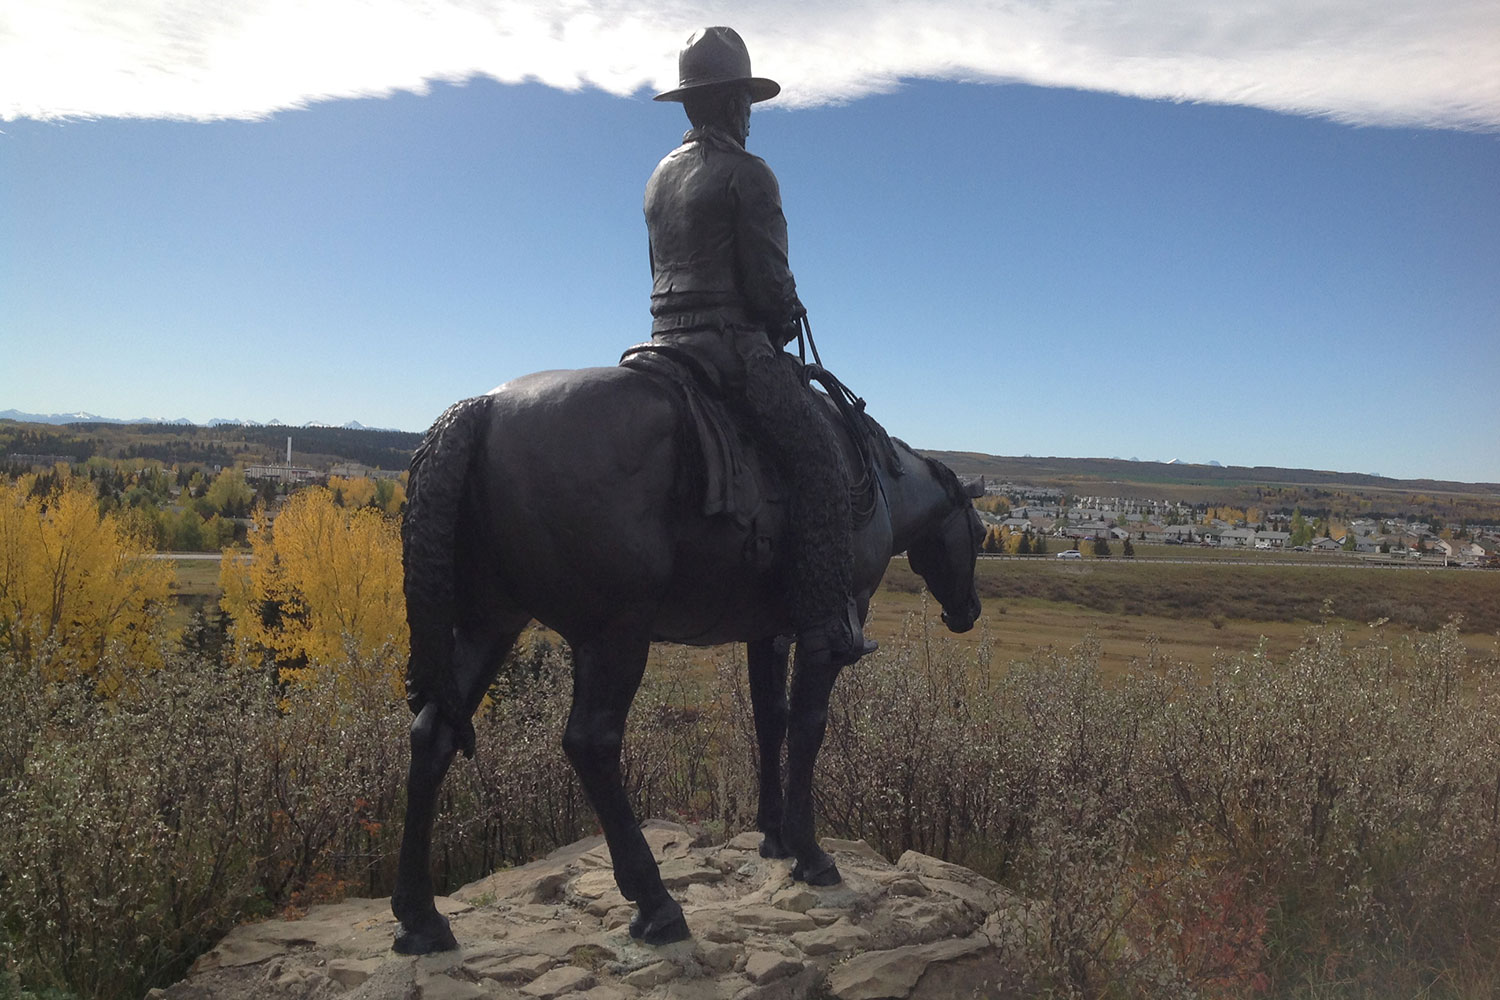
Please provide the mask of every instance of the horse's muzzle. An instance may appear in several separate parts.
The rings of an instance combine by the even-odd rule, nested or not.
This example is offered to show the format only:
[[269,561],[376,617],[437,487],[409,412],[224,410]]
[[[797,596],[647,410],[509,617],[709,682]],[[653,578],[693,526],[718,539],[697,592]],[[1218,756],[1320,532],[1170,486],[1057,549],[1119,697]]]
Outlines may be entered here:
[[972,629],[981,612],[981,608],[977,596],[970,598],[968,606],[960,613],[956,612],[951,614],[945,610],[941,613],[941,618],[946,627],[953,633],[962,634]]

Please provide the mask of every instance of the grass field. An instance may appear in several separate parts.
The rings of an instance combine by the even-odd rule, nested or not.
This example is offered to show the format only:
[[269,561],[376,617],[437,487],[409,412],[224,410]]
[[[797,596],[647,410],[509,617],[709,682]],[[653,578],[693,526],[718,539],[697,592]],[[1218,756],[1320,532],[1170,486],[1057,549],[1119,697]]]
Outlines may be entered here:
[[[1025,657],[1041,647],[1069,648],[1091,630],[1102,643],[1104,666],[1117,671],[1146,656],[1147,642],[1155,639],[1161,654],[1207,667],[1218,653],[1252,650],[1264,638],[1271,652],[1284,653],[1298,646],[1307,628],[1323,619],[1326,602],[1331,620],[1396,631],[1432,631],[1458,613],[1469,649],[1484,658],[1496,657],[1500,630],[1500,572],[1372,569],[1355,564],[1325,567],[1246,565],[1216,561],[1183,565],[1122,560],[1068,562],[1042,557],[1033,560],[981,559],[977,584],[986,609],[973,633],[948,639],[965,645],[987,644],[999,666]],[[939,609],[921,596],[922,583],[900,558],[894,560],[872,608],[871,632],[877,639],[898,632],[916,612],[927,614],[935,634],[949,636],[937,618]]]
[[172,559],[175,572],[175,580],[172,590],[175,601],[167,616],[169,627],[179,629],[186,624],[192,612],[196,610],[209,613],[216,609],[220,595],[219,578],[221,563],[216,559]]
[[[1002,668],[1045,647],[1070,649],[1092,631],[1102,646],[1104,667],[1115,673],[1146,657],[1150,641],[1165,656],[1207,667],[1218,654],[1252,650],[1264,639],[1271,653],[1283,654],[1298,646],[1307,628],[1321,620],[1326,602],[1332,619],[1368,628],[1383,619],[1385,631],[1431,631],[1458,613],[1467,645],[1480,660],[1500,657],[1500,572],[1372,569],[1350,561],[1325,566],[1227,563],[1221,559],[1185,564],[1120,559],[1065,562],[1042,556],[1034,559],[981,559],[977,582],[986,610],[973,631],[953,636],[940,622],[940,610],[902,558],[895,559],[872,605],[868,633],[887,644],[904,631],[926,630],[932,640],[986,653],[994,665]],[[181,627],[193,609],[212,610],[218,601],[218,561],[178,560],[172,626]],[[654,653],[654,659],[708,663],[710,658],[664,646]]]
[[[1365,624],[1383,618],[1401,627],[1434,630],[1456,614],[1464,616],[1466,631],[1489,633],[1500,631],[1500,573],[1436,568],[1416,569],[1371,568],[1361,564],[1318,566],[1206,562],[1187,565],[1119,560],[1064,561],[1043,558],[1034,560],[980,560],[979,577],[980,596],[1008,600],[1031,598],[1078,605],[1114,615],[1157,615],[1173,619],[1237,620],[1312,624],[1327,616]],[[898,559],[887,576],[887,587],[912,590],[916,580]]]

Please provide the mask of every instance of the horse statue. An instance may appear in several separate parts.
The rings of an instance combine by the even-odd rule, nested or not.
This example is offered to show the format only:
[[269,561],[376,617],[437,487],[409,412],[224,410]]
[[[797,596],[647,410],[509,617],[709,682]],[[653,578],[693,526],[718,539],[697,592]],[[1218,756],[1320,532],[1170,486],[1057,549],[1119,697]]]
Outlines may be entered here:
[[[787,645],[776,638],[794,631],[774,570],[741,518],[707,514],[688,486],[693,447],[680,402],[661,378],[618,367],[534,373],[451,407],[434,424],[412,459],[403,540],[411,653],[406,681],[413,720],[406,820],[391,908],[400,923],[394,950],[412,955],[457,948],[447,920],[435,908],[429,846],[440,784],[456,753],[475,749],[471,718],[520,632],[534,619],[562,635],[573,653],[574,687],[562,744],[604,831],[619,891],[637,907],[628,931],[650,945],[689,937],[682,909],[667,892],[622,785],[619,764],[625,721],[654,640],[700,646],[745,641],[760,762],[758,827],[763,833],[762,856],[795,858],[793,877],[815,885],[837,884],[840,872],[814,836],[812,770],[823,739],[835,669],[795,669],[788,694]],[[982,528],[971,502],[976,493],[940,463],[917,455],[866,419],[902,472],[876,461],[870,492],[879,498],[855,534],[855,593],[861,619],[892,556],[904,551],[943,609],[944,623],[955,632],[967,631],[981,612],[973,574]],[[760,505],[775,537],[785,516],[775,502],[772,480]],[[855,436],[839,426],[846,457],[858,464]],[[788,752],[784,788],[781,764],[783,741]]]

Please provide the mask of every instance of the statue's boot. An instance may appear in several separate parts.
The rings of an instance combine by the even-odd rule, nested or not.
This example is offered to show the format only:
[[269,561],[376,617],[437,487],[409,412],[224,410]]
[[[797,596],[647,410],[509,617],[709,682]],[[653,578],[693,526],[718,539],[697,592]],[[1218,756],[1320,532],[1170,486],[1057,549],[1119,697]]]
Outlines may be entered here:
[[838,667],[850,665],[878,650],[878,643],[864,636],[855,603],[852,597],[847,599],[845,610],[798,632],[799,657],[808,664]]

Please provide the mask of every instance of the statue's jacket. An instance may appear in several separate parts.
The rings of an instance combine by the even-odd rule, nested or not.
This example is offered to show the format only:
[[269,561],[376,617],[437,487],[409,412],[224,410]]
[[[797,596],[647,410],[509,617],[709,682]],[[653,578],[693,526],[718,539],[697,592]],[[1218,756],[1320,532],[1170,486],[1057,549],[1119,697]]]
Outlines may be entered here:
[[788,265],[787,232],[777,181],[770,167],[721,130],[712,126],[688,131],[682,144],[663,158],[648,181],[644,203],[653,278],[651,308],[654,335],[737,326],[755,326],[775,336],[794,321],[798,307],[795,282]]

